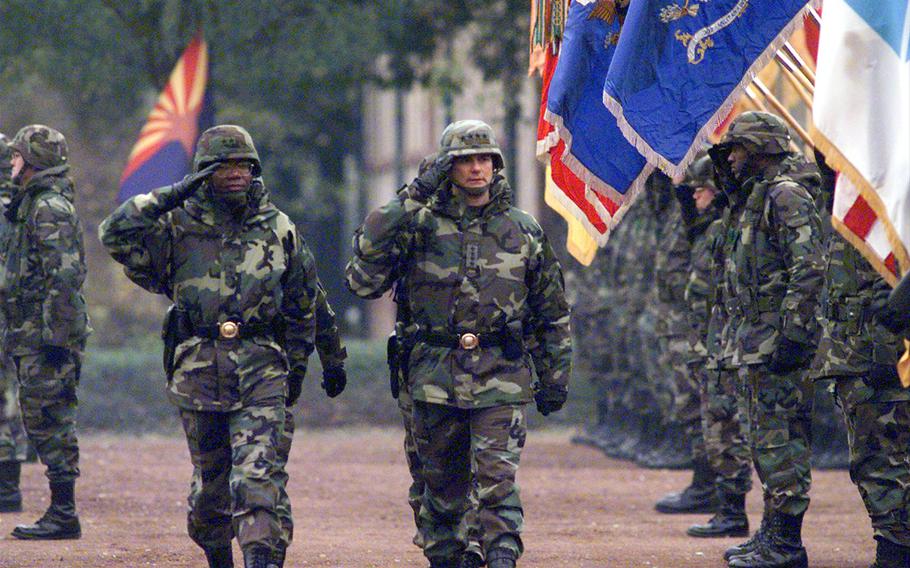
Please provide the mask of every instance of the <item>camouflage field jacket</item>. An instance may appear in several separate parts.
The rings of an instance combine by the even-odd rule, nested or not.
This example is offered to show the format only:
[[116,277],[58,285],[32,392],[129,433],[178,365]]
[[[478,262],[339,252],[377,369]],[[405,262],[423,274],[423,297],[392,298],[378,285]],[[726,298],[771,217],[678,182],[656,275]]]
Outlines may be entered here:
[[746,181],[741,191],[748,196],[736,230],[728,232],[725,242],[724,295],[728,316],[725,349],[734,366],[768,363],[782,335],[813,350],[818,338],[816,308],[824,280],[825,255],[821,224],[813,197],[806,188],[813,182],[817,185],[817,173],[814,180],[806,180],[791,171],[801,167],[803,162],[788,158],[783,162]]
[[879,274],[863,257],[859,251],[837,233],[831,235],[828,248],[828,261],[825,280],[826,289],[821,308],[822,335],[814,363],[812,377],[819,378],[866,375],[872,363],[896,365],[903,348],[900,338],[891,333],[876,321],[873,315],[885,305],[891,288]]
[[477,215],[470,215],[446,182],[428,203],[413,194],[403,193],[370,214],[354,237],[354,256],[346,268],[347,284],[356,295],[374,299],[389,289],[400,274],[404,278],[413,330],[447,334],[474,333],[480,335],[517,329],[519,337],[524,336],[525,350],[518,359],[508,360],[497,345],[470,350],[437,346],[417,341],[409,357],[409,389],[416,401],[466,408],[530,402],[533,371],[544,384],[568,386],[571,363],[569,316],[561,268],[538,223],[530,215],[511,206],[511,189],[503,178],[497,177],[491,190],[491,201]]
[[165,295],[187,312],[194,326],[214,325],[227,321],[266,324],[282,317],[287,325],[283,345],[270,335],[224,340],[193,336],[176,346],[174,375],[168,386],[169,397],[178,407],[203,411],[230,411],[286,395],[287,372],[304,375],[313,346],[315,329],[315,304],[319,286],[313,256],[288,217],[271,204],[266,190],[255,181],[245,216],[239,221],[218,213],[205,185],[183,204],[169,186],[127,200],[99,226],[100,239],[115,260],[124,265],[127,276],[146,290]]
[[5,220],[9,225],[4,229],[0,249],[0,300],[6,325],[4,343],[9,354],[18,355],[38,352],[44,344],[82,350],[90,331],[86,306],[82,291],[86,273],[82,226],[74,207],[74,184],[67,174],[70,166],[64,165],[37,172],[24,187],[14,190]]

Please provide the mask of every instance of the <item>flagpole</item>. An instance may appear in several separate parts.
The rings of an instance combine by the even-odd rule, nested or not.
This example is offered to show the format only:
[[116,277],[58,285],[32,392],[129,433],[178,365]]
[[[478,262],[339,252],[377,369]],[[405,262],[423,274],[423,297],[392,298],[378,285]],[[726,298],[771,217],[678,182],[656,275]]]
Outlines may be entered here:
[[775,55],[775,59],[779,65],[789,72],[793,77],[797,81],[800,83],[801,87],[811,95],[814,95],[814,82],[810,80],[802,69],[787,55],[779,51]]
[[757,94],[753,91],[751,86],[746,86],[745,92],[751,103],[754,108],[760,111],[768,112],[768,108],[759,98]]
[[806,76],[809,81],[814,85],[815,81],[815,74],[813,68],[806,63],[795,49],[789,42],[785,42],[782,48],[791,59],[796,63],[799,68]]
[[811,112],[814,91],[811,92],[806,89],[797,76],[788,66],[788,65],[780,60],[777,61],[788,81],[806,105]]

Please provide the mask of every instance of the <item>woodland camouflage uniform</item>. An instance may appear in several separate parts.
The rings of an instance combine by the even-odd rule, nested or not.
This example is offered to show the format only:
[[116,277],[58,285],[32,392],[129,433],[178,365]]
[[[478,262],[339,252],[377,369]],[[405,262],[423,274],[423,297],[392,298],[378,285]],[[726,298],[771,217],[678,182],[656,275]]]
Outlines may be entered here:
[[[404,192],[370,214],[354,238],[354,255],[346,270],[348,288],[361,297],[378,298],[400,278],[405,278],[411,323],[405,334],[413,338],[413,346],[406,360],[409,391],[414,401],[414,430],[426,484],[420,515],[425,554],[435,566],[455,566],[468,544],[462,517],[469,510],[471,486],[475,483],[479,504],[478,520],[484,551],[490,566],[497,566],[500,557],[521,555],[523,514],[515,475],[526,434],[524,405],[536,397],[531,378],[536,370],[539,391],[565,400],[571,365],[569,318],[560,266],[538,223],[529,215],[512,206],[512,191],[505,179],[496,174],[489,189],[491,201],[481,208],[470,208],[445,178],[427,191]],[[445,129],[440,162],[449,155],[491,154],[502,167],[501,155],[488,126],[478,121],[461,121]],[[481,344],[473,349],[463,347],[465,333],[477,334]]]
[[876,567],[883,568],[910,565],[910,390],[901,387],[895,366],[903,350],[902,339],[884,327],[876,317],[887,301],[890,287],[874,268],[864,259],[859,251],[837,233],[829,239],[825,300],[822,307],[822,335],[813,365],[812,378],[833,378],[835,400],[844,413],[850,450],[850,477],[857,486],[871,520],[875,539],[879,542]]
[[[21,510],[21,494],[19,487],[21,464],[26,459],[28,446],[26,433],[21,422],[17,398],[18,394],[15,364],[7,354],[6,346],[0,345],[0,512],[13,512]],[[10,202],[14,189],[11,179],[11,161],[12,150],[8,145],[11,141],[0,132],[0,206],[0,214],[5,211]],[[5,263],[10,225],[5,215],[0,215],[0,266]],[[0,338],[5,324],[0,311]]]
[[0,296],[5,324],[3,343],[6,353],[14,359],[19,386],[19,403],[29,440],[46,466],[52,497],[51,507],[37,524],[17,527],[12,533],[19,538],[79,538],[81,530],[75,511],[74,486],[79,473],[79,453],[76,432],[77,395],[82,353],[90,330],[82,288],[86,273],[81,223],[74,208],[75,186],[70,176],[66,142],[61,133],[42,124],[21,128],[10,145],[35,172],[23,185],[17,183],[5,213],[9,225],[3,249],[3,264],[0,270]]
[[810,452],[813,388],[806,372],[818,338],[816,309],[824,278],[825,255],[820,218],[813,198],[819,183],[818,172],[807,171],[802,156],[787,151],[790,139],[785,123],[769,113],[748,112],[737,118],[714,151],[717,164],[737,144],[746,149],[752,161],[758,156],[774,156],[773,161],[747,179],[739,179],[736,191],[747,197],[735,231],[729,232],[724,241],[724,294],[728,315],[725,352],[737,369],[746,393],[754,465],[762,481],[769,535],[752,552],[730,559],[730,567],[739,568],[754,566],[801,566],[807,563],[800,535],[802,517],[809,503],[808,491],[811,483]]
[[[313,257],[292,221],[272,204],[265,186],[258,179],[248,188],[243,207],[229,211],[204,177],[223,160],[248,160],[256,177],[260,171],[259,160],[249,134],[240,127],[228,125],[211,128],[201,136],[194,162],[196,177],[131,198],[104,220],[99,229],[100,239],[131,280],[149,291],[168,296],[183,313],[181,333],[167,387],[168,397],[179,408],[194,468],[188,515],[189,536],[207,552],[230,550],[231,537],[236,536],[245,556],[280,555],[285,544],[279,514],[284,456],[277,454],[285,425],[288,389],[304,379],[308,356],[313,351],[316,323],[314,311],[319,286]],[[224,322],[238,322],[241,332],[234,337],[225,332]],[[191,179],[201,185],[197,191],[186,187]]]

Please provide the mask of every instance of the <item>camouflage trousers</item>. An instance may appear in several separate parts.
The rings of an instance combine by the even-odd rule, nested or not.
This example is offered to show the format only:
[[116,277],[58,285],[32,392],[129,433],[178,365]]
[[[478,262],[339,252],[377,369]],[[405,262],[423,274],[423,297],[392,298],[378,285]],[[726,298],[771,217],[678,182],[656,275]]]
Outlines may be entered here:
[[730,495],[746,494],[751,488],[752,458],[749,443],[749,427],[744,401],[740,398],[739,380],[736,371],[727,368],[715,369],[706,369],[700,365],[693,370],[700,375],[700,398],[702,426],[706,457],[716,475],[716,487],[721,492]]
[[873,389],[862,376],[837,378],[835,385],[836,402],[844,412],[850,450],[850,478],[857,486],[871,520],[875,537],[885,539],[904,546],[910,546],[910,393],[899,386]]
[[414,538],[414,545],[422,547],[422,539],[419,514],[425,485],[423,475],[423,469],[413,431],[413,400],[405,388],[399,390],[399,396],[397,400],[402,419],[404,431],[404,440],[403,444],[406,461],[411,478],[411,482],[408,492],[408,503],[412,510],[417,531]]
[[495,547],[509,548],[519,557],[524,550],[520,535],[523,525],[523,511],[515,478],[526,437],[524,405],[508,405],[468,410],[414,401],[414,436],[422,463],[425,486],[418,522],[423,535],[425,556],[432,561],[446,561],[458,558],[469,545],[469,524],[462,519],[471,509],[471,491],[475,489],[477,496],[477,535],[484,553]]
[[814,389],[805,369],[799,369],[785,373],[774,373],[764,364],[744,366],[739,369],[740,378],[746,390],[753,462],[762,484],[765,505],[769,510],[792,515],[800,514],[808,508],[811,482],[811,469],[810,460],[812,408]]
[[665,346],[656,333],[658,318],[654,310],[650,309],[645,309],[638,319],[638,332],[637,351],[638,365],[631,368],[644,369],[644,384],[653,403],[661,423],[666,423],[670,419],[673,408],[673,399],[672,376],[661,357],[666,351]]
[[281,545],[285,549],[289,547],[293,539],[293,520],[291,503],[287,488],[289,477],[286,470],[295,430],[295,423],[292,408],[285,408],[285,419],[283,428],[276,447],[277,460],[276,464],[277,468],[273,478],[278,486],[278,504],[276,509],[281,529]]
[[670,422],[677,424],[681,427],[686,440],[690,441],[693,457],[704,455],[704,442],[701,430],[700,387],[696,376],[691,371],[688,364],[691,354],[691,347],[687,336],[681,335],[669,335],[660,337],[662,346],[661,365],[666,376],[670,378],[670,387],[673,401],[669,417]]
[[[283,529],[279,509],[286,479],[281,478],[282,469],[278,449],[282,440],[285,421],[284,398],[230,412],[208,412],[180,409],[180,415],[190,451],[193,473],[188,503],[188,534],[202,548],[227,547],[235,535],[242,549],[252,544],[264,545],[272,549],[280,548],[286,535]],[[290,501],[286,501],[288,517],[290,513]]]
[[68,349],[66,361],[53,363],[42,353],[16,356],[14,360],[19,388],[19,404],[22,420],[30,443],[35,449],[41,462],[47,467],[46,475],[51,482],[72,481],[79,476],[79,452],[76,432],[77,398],[76,392],[81,370],[81,353]]
[[11,359],[4,357],[0,361],[0,462],[23,462],[27,459],[28,447],[27,435],[21,420],[18,402],[18,392],[15,365]]

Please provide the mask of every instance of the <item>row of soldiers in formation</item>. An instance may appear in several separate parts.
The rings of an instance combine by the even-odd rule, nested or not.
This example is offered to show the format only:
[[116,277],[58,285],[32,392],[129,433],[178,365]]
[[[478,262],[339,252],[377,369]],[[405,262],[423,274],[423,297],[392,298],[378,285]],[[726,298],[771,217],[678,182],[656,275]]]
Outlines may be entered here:
[[[368,216],[353,238],[353,256],[346,269],[347,288],[362,298],[376,298],[393,288],[400,311],[389,353],[393,392],[403,413],[416,531],[415,541],[434,568],[514,568],[522,552],[523,509],[515,478],[526,436],[526,406],[532,401],[543,415],[558,411],[566,401],[573,353],[561,267],[536,219],[513,206],[512,189],[500,172],[506,164],[489,125],[468,119],[446,127],[437,153],[413,182]],[[168,397],[178,410],[194,466],[186,516],[189,535],[203,550],[210,568],[233,568],[232,539],[238,540],[246,568],[282,568],[293,530],[286,466],[294,428],[293,412],[312,351],[317,350],[324,368],[322,387],[331,398],[346,388],[345,352],[311,252],[293,222],[271,202],[251,135],[238,125],[220,125],[203,132],[197,144],[192,173],[179,182],[127,200],[99,225],[99,239],[134,284],[173,300],[164,324],[164,358]],[[85,270],[82,229],[73,204],[75,193],[64,136],[51,127],[36,124],[22,128],[9,144],[3,182],[9,196],[0,246],[0,305],[3,317],[3,352],[12,362],[24,430],[48,472],[52,504],[35,524],[16,526],[12,536],[23,539],[78,539],[82,533],[75,505],[75,482],[80,472],[75,420],[81,357],[90,329],[82,292]],[[0,420],[0,502],[9,510],[21,509],[19,437],[13,435],[15,420]]]
[[[857,250],[826,223],[833,199],[834,175],[817,155],[818,168],[792,149],[788,127],[775,115],[750,111],[735,119],[722,141],[691,165],[681,186],[675,187],[666,175],[652,174],[645,194],[630,209],[590,268],[575,274],[573,325],[581,373],[596,383],[598,421],[577,440],[648,467],[693,468],[691,485],[665,497],[655,505],[660,513],[716,513],[706,522],[687,529],[692,537],[749,536],[745,505],[753,465],[762,483],[764,513],[758,530],[744,543],[729,549],[724,556],[732,568],[804,567],[809,563],[801,539],[802,518],[809,504],[810,456],[814,437],[823,441],[824,466],[836,466],[838,450],[829,440],[840,437],[835,420],[842,414],[849,441],[849,468],[871,518],[877,545],[875,568],[910,566],[910,391],[901,387],[896,368],[906,324],[888,304],[890,287]],[[814,399],[817,428],[812,428]]]

